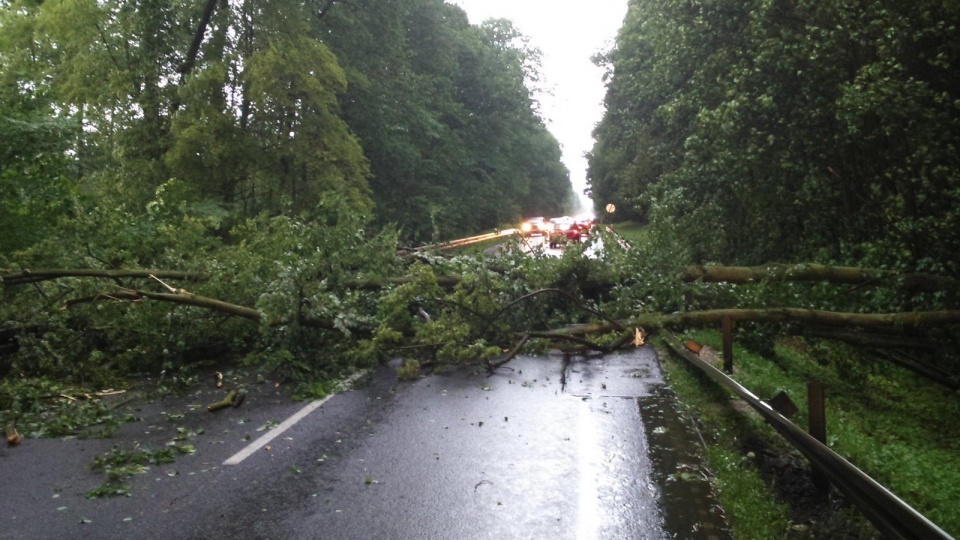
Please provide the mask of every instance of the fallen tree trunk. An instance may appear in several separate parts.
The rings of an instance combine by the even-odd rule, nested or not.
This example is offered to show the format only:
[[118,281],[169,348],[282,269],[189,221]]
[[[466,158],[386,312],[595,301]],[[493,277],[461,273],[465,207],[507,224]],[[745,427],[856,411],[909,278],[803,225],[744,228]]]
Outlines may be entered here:
[[87,277],[111,279],[130,278],[143,278],[180,279],[196,281],[201,281],[207,279],[200,273],[171,270],[125,269],[110,270],[106,269],[55,269],[33,270],[26,269],[19,273],[0,275],[0,282],[4,285],[18,285],[45,281],[67,277]]
[[[121,292],[128,298],[142,298],[198,307],[222,313],[247,319],[258,323],[262,322],[263,316],[261,312],[253,308],[194,294],[179,288],[175,293],[157,293],[121,288]],[[326,319],[303,318],[298,321],[301,326],[322,329],[336,329],[334,321]],[[275,323],[277,325],[287,324],[288,321]]]
[[932,292],[960,288],[958,281],[950,277],[927,273],[915,273],[899,274],[872,268],[833,266],[814,264],[784,265],[771,265],[747,267],[711,266],[692,266],[685,269],[682,274],[682,279],[686,282],[705,282],[748,283],[764,281],[827,282],[835,284],[864,285],[876,283],[892,284],[914,291]]
[[234,406],[234,400],[238,394],[238,390],[231,390],[226,397],[222,400],[208,405],[207,408],[208,412],[214,412],[218,410]]
[[[666,327],[716,325],[728,316],[735,322],[795,322],[828,326],[865,327],[938,326],[943,325],[960,324],[960,310],[865,314],[794,308],[771,308],[767,309],[725,309],[659,314],[655,313],[645,314],[630,320],[618,321],[619,327],[662,328]],[[581,335],[614,331],[618,328],[609,323],[595,323],[575,325],[540,333],[541,337]]]
[[854,332],[833,328],[813,328],[802,332],[803,336],[843,341],[859,347],[904,348],[908,349],[933,350],[942,345],[926,336],[909,336],[895,333],[888,329],[883,333]]
[[[880,283],[900,286],[913,291],[931,292],[954,289],[960,290],[960,282],[951,277],[928,273],[914,273],[898,274],[874,268],[833,266],[814,264],[784,265],[775,264],[762,266],[744,267],[720,266],[689,266],[682,271],[680,277],[684,282],[697,282],[746,284],[764,281],[827,282],[836,284],[865,285]],[[18,285],[69,277],[88,277],[114,279],[127,278],[142,278],[181,279],[195,281],[202,281],[208,278],[200,273],[174,270],[104,269],[45,269],[41,270],[25,270],[19,273],[0,275],[0,283],[7,285]],[[376,290],[393,285],[400,285],[412,282],[414,278],[409,275],[375,280],[359,281],[349,284],[351,288]],[[453,287],[462,281],[462,277],[453,273],[437,277],[437,284],[445,288]]]

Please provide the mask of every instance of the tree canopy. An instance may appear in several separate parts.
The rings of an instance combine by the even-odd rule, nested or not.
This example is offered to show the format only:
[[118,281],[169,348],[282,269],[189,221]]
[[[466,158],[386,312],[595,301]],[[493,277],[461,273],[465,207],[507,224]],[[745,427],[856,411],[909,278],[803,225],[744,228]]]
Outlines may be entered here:
[[323,194],[333,193],[382,226],[394,222],[407,240],[448,238],[515,221],[525,212],[559,212],[571,201],[572,189],[557,145],[539,117],[525,80],[536,68],[536,54],[506,20],[470,26],[463,11],[440,0],[407,0],[377,4],[331,0],[319,6],[286,0],[182,3],[159,0],[124,2],[8,0],[0,13],[0,122],[4,159],[0,180],[6,217],[26,213],[36,222],[0,245],[6,253],[36,241],[77,192],[87,200],[122,205],[127,212],[142,212],[160,187],[174,179],[197,201],[217,205],[234,220],[266,214],[293,216],[312,211]]
[[595,60],[608,68],[606,114],[595,130],[596,144],[589,158],[588,179],[597,203],[615,202],[633,217],[646,220],[685,248],[691,260],[754,264],[772,261],[813,260],[959,272],[960,198],[960,85],[958,79],[960,10],[955,3],[932,0],[899,5],[881,0],[796,1],[633,0],[614,48]]

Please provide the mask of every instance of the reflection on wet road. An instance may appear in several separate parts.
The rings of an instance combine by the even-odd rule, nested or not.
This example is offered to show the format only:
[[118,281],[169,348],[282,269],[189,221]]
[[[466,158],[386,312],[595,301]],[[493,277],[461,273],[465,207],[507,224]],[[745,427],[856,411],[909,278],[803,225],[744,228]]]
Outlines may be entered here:
[[[319,490],[313,502],[292,513],[279,530],[296,530],[297,538],[317,538],[316,531],[337,531],[336,538],[453,538],[650,539],[689,538],[722,539],[722,516],[704,528],[695,500],[688,500],[682,510],[661,505],[667,477],[660,465],[674,463],[660,455],[650,460],[650,431],[666,420],[665,413],[650,422],[642,418],[645,400],[655,400],[663,379],[653,350],[647,347],[626,354],[601,357],[521,357],[490,378],[480,370],[461,368],[397,387],[395,396],[375,422],[354,433],[341,431],[336,443],[318,441],[311,454],[324,457],[324,464],[311,480]],[[708,483],[698,505],[707,513],[711,511]],[[667,428],[681,437],[682,421]],[[377,392],[375,386],[362,392]]]
[[[622,354],[599,357],[517,357],[491,377],[478,367],[463,366],[402,384],[391,366],[381,366],[363,387],[334,396],[235,465],[221,465],[268,429],[304,407],[262,387],[243,407],[212,416],[201,409],[187,415],[206,430],[195,437],[196,453],[129,479],[133,496],[89,501],[82,494],[102,480],[78,463],[62,473],[54,465],[27,467],[47,455],[12,454],[0,462],[11,485],[30,484],[36,488],[8,514],[4,538],[102,538],[465,539],[479,538],[584,539],[673,539],[724,540],[729,538],[704,476],[695,437],[665,391],[658,361],[652,348],[644,347]],[[164,410],[184,410],[187,404],[177,401],[142,412],[155,418],[146,424],[132,424],[109,441],[29,441],[33,448],[60,447],[48,456],[89,460],[115,444],[129,449],[145,441],[145,432],[170,427]]]

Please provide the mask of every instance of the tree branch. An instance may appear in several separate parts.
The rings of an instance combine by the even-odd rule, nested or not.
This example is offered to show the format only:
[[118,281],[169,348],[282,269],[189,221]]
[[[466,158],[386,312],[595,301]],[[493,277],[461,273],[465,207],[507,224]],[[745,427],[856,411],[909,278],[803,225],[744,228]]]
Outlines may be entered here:
[[[635,327],[658,328],[668,327],[714,325],[719,324],[724,316],[730,316],[734,322],[793,322],[831,326],[860,327],[904,327],[937,326],[960,324],[960,310],[882,313],[871,314],[839,312],[796,308],[770,308],[768,309],[723,309],[662,314],[655,313],[645,314],[630,320],[618,322],[621,327]],[[615,326],[609,324],[587,324],[573,325],[560,329],[539,333],[542,337],[579,336],[616,330]]]
[[592,314],[598,318],[608,322],[613,325],[615,330],[622,330],[618,322],[608,317],[600,312],[585,305],[577,298],[563,290],[554,288],[548,288],[535,291],[520,297],[504,307],[498,312],[498,316],[513,306],[520,302],[539,295],[547,293],[555,293],[566,297],[573,302],[576,306],[582,310]]
[[747,283],[765,281],[802,281],[827,282],[836,284],[867,285],[877,282],[893,283],[909,290],[932,292],[960,288],[960,284],[955,279],[937,274],[923,273],[915,273],[899,274],[871,268],[834,266],[814,264],[786,265],[776,264],[750,267],[706,266],[689,266],[683,271],[682,279],[687,282],[701,281],[708,282]]
[[[197,295],[181,289],[174,293],[155,293],[144,291],[120,288],[121,292],[128,298],[134,295],[148,299],[198,307],[233,316],[239,317],[259,323],[264,319],[262,313],[254,308],[226,302],[213,298]],[[337,328],[332,320],[326,319],[304,318],[297,322],[303,327],[332,330]],[[281,321],[273,324],[277,326],[290,323],[288,321]]]
[[179,69],[181,76],[180,84],[183,84],[186,77],[194,67],[201,46],[210,20],[215,11],[218,0],[207,0],[200,22],[192,43],[184,61],[181,65]]
[[531,336],[530,334],[524,334],[518,344],[502,358],[495,362],[487,360],[483,362],[488,373],[491,374],[497,369],[512,360],[519,352],[526,343],[527,343]]
[[115,270],[93,269],[54,269],[34,270],[26,269],[19,273],[0,275],[0,284],[7,285],[17,285],[33,283],[67,277],[89,277],[113,279],[126,278],[157,278],[180,279],[195,281],[202,281],[206,279],[203,275],[194,272],[159,270]]

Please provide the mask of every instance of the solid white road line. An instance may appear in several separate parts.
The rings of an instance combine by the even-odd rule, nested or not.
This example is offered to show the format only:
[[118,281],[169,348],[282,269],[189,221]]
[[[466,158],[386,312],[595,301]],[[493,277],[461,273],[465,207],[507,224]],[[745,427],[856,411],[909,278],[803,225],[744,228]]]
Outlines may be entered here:
[[[312,402],[308,404],[299,411],[276,427],[268,431],[263,435],[243,449],[226,460],[222,465],[237,465],[281,434],[336,395],[335,392],[323,398]],[[342,387],[346,388],[360,377],[366,372],[360,372],[353,375],[341,383]]]

